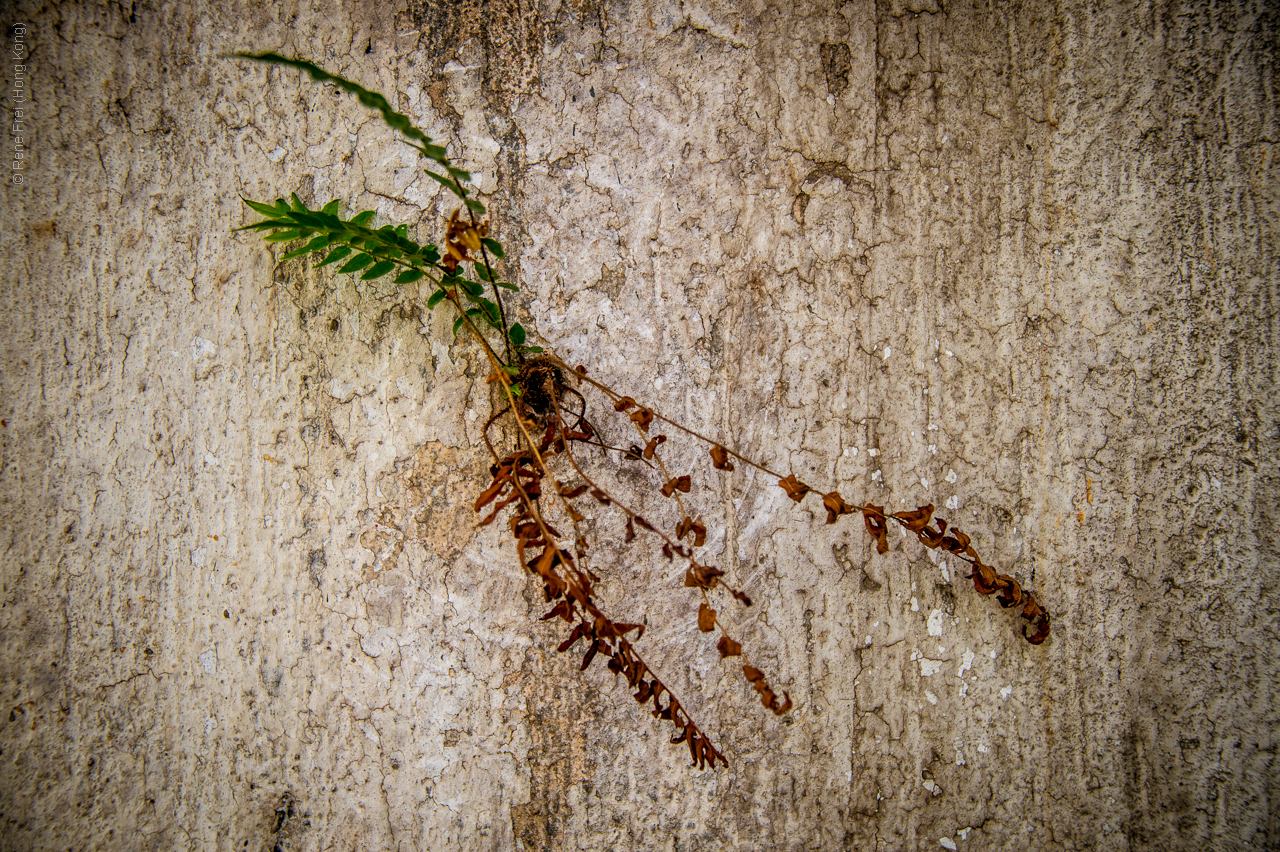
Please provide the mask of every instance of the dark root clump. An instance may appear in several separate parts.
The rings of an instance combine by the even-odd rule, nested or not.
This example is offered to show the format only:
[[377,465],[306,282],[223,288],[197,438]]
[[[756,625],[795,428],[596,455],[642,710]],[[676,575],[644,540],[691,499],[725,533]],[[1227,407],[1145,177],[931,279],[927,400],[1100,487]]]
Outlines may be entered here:
[[540,356],[528,360],[523,364],[515,382],[521,391],[521,398],[525,406],[535,414],[544,417],[552,413],[555,407],[554,399],[563,383],[563,374],[551,358]]

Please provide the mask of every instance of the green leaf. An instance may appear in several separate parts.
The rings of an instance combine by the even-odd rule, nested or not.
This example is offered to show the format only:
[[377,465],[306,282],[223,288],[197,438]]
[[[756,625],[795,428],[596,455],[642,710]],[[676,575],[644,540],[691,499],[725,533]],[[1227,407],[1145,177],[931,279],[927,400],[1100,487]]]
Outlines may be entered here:
[[305,212],[309,210],[296,193],[291,193],[291,209],[296,212]]
[[348,273],[357,271],[364,268],[373,262],[373,258],[369,254],[361,253],[350,260],[338,270],[341,273]]
[[420,151],[434,159],[442,159],[434,156],[428,150],[437,147],[432,145],[430,137],[412,124],[407,116],[392,110],[386,98],[342,77],[328,73],[311,62],[288,58],[272,52],[258,54],[238,53],[232,54],[238,57],[267,63],[288,66],[304,71],[317,81],[333,83],[343,90],[356,95],[362,104],[381,113],[385,123],[411,140]]
[[518,347],[524,344],[526,339],[526,331],[520,323],[513,323],[510,328],[508,336],[512,344]]
[[376,215],[376,211],[370,210],[366,210],[349,220],[351,224],[360,227],[366,226]]
[[378,278],[390,272],[395,268],[395,264],[389,260],[383,260],[376,263],[371,267],[361,276],[361,280],[369,280]]
[[463,198],[464,202],[469,209],[474,213],[478,215],[484,215],[486,207],[482,203],[474,199],[468,198]]
[[292,228],[295,226],[291,221],[282,219],[271,219],[238,227],[234,229],[235,231],[250,230],[267,230],[283,228]]
[[320,263],[316,264],[316,268],[322,267],[340,260],[351,254],[352,250],[349,246],[339,246],[331,251]]
[[505,289],[513,291],[518,291],[519,289],[518,285],[508,282],[499,281],[495,282],[496,286]]
[[453,194],[461,196],[457,187],[452,180],[444,176],[428,170],[424,170],[426,174],[446,188]]
[[423,271],[415,269],[406,269],[399,274],[393,283],[396,284],[403,284],[412,283],[424,277],[425,273]]
[[476,276],[484,281],[490,281],[492,280],[483,262],[477,262],[474,264]]
[[464,319],[461,315],[457,318],[456,318],[453,324],[453,333],[455,337],[456,337],[461,326],[463,325]]
[[322,250],[332,243],[337,238],[332,235],[322,235],[315,238],[303,247],[294,250],[282,256],[282,260],[289,259]]
[[440,259],[440,255],[436,246],[432,245],[428,245],[423,248],[420,255],[424,262],[429,265],[437,263]]
[[498,241],[490,238],[483,238],[482,243],[486,250],[490,253],[497,259],[503,259],[504,253],[502,246]]
[[452,166],[446,166],[446,170],[451,177],[460,182],[467,182],[471,181],[472,177],[471,173],[463,169]]
[[469,297],[477,297],[484,293],[484,286],[478,283],[467,279],[461,279],[458,284]]
[[339,199],[334,199],[324,205],[320,212],[327,215],[336,215],[341,210],[341,203]]
[[263,215],[270,217],[275,217],[280,213],[277,209],[271,205],[250,200],[246,198],[242,197],[242,201],[253,210]]
[[441,163],[447,163],[447,152],[445,148],[438,145],[430,144],[418,148],[422,153],[429,158]]
[[394,227],[393,231],[396,236],[407,240],[408,225],[403,223]]
[[523,348],[523,352],[530,353],[539,353],[544,351],[543,347],[535,346],[527,346]]
[[303,234],[301,230],[292,229],[277,232],[264,237],[264,241],[269,242],[282,242],[289,241],[300,238]]
[[432,292],[428,298],[426,304],[428,309],[432,309],[444,299],[445,295],[445,291],[441,289]]

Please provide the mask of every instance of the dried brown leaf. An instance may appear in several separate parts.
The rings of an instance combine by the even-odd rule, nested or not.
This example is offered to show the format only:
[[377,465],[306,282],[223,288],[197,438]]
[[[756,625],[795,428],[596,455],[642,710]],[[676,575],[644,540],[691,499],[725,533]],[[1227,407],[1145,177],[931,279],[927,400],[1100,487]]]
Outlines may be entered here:
[[834,524],[841,515],[855,512],[856,508],[846,503],[836,490],[824,495],[823,502],[828,514],[826,524]]
[[798,503],[812,490],[809,486],[802,483],[797,480],[794,474],[789,474],[785,479],[779,480],[778,484],[784,489],[792,500]]
[[698,627],[701,632],[710,632],[715,629],[716,617],[716,610],[712,609],[705,601],[700,604],[698,616]]
[[927,528],[931,520],[934,509],[934,504],[928,504],[912,510],[894,513],[892,517],[899,521],[909,532],[919,533]]
[[713,461],[713,465],[717,470],[733,471],[734,467],[733,463],[729,461],[728,451],[723,446],[716,444],[710,451]]
[[740,643],[726,635],[722,635],[717,645],[717,648],[722,658],[741,655],[742,647]]
[[887,537],[887,525],[885,519],[883,506],[868,505],[863,510],[864,522],[869,533],[876,540],[877,551],[882,554],[888,552],[889,548]]
[[654,416],[652,411],[641,406],[639,409],[631,413],[630,418],[643,432],[647,433]]

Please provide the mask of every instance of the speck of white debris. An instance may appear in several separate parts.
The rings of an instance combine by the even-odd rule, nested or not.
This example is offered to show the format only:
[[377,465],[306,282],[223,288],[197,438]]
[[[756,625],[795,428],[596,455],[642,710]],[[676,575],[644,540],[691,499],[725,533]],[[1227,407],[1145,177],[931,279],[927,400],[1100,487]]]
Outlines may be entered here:
[[950,350],[948,349],[945,354],[948,356],[954,357],[954,353]]
[[217,346],[213,342],[198,336],[191,341],[191,351],[193,360],[212,357],[216,354]]
[[283,147],[277,147],[266,155],[269,161],[276,163],[280,162],[283,159],[287,152]]
[[955,833],[960,837],[961,840],[967,840],[967,838],[972,829],[967,827],[959,830]]
[[929,482],[927,478],[922,477],[920,481],[922,488],[927,490],[929,487]]
[[865,639],[865,644],[869,647],[872,643],[872,637],[871,635],[867,635]]
[[878,449],[873,448],[869,448],[867,452],[869,456],[874,457],[878,455],[879,453]]
[[958,480],[958,476],[954,469],[949,469],[947,474],[945,478],[948,483],[954,484]]
[[206,452],[204,456],[204,464],[211,466],[219,466],[219,460],[215,456],[210,453]]
[[954,511],[959,509],[960,505],[959,499],[957,495],[953,495],[947,499],[946,504],[945,504],[948,509]]
[[191,551],[190,558],[192,566],[196,568],[204,567],[206,550],[202,547],[198,547]]
[[216,673],[217,657],[216,649],[209,648],[198,656],[198,661],[202,667],[206,674],[212,675]]
[[1000,690],[999,694],[1002,700],[1005,700],[1009,698],[1013,690],[1011,686],[1005,686]]
[[932,793],[938,788],[936,782],[931,779],[926,779],[923,783],[923,787],[928,791]]
[[936,444],[930,444],[928,448],[931,453],[935,455],[937,454],[937,448]]
[[941,838],[939,841],[942,847],[953,852],[958,848],[955,842],[949,838]]
[[851,454],[855,456],[857,455],[859,451],[857,447],[853,447],[852,449],[851,447]]
[[913,597],[911,599],[911,609],[914,613],[919,611],[919,604],[917,598]]
[[1211,484],[1214,488],[1219,489],[1222,487],[1222,482],[1215,476],[1211,476]]
[[890,357],[891,353],[891,347],[887,346],[884,349],[883,359],[886,360]]
[[938,673],[941,669],[942,665],[942,661],[935,661],[921,658],[919,661],[921,677],[930,677]]
[[957,673],[962,678],[966,672],[972,669],[972,665],[975,658],[974,653],[967,648],[963,655],[961,664]]
[[927,690],[924,695],[931,705],[936,705],[938,702],[937,696],[930,691]]
[[942,636],[943,630],[943,615],[942,611],[934,608],[931,612],[927,620],[927,627],[929,635],[938,637]]
[[988,746],[984,743],[980,743],[977,747],[977,752],[984,754],[988,753]]
[[872,477],[873,481],[881,481],[882,474],[880,470],[873,471]]
[[929,424],[928,429],[930,431],[936,431],[939,427],[935,424]]
[[326,479],[325,483],[326,491],[331,492],[335,492],[331,479]]

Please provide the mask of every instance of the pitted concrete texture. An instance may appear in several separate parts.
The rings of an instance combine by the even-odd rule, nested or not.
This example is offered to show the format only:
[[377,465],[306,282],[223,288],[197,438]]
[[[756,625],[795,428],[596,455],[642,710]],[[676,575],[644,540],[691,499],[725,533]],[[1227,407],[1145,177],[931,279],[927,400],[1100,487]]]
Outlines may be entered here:
[[[1280,847],[1277,771],[1277,217],[1277,12],[1272,4],[595,2],[303,3],[25,4],[7,15],[26,24],[26,182],[4,181],[0,390],[0,849],[1241,850]],[[897,511],[932,501],[991,562],[1032,588],[1056,618],[1045,646],[1022,641],[1016,616],[975,593],[961,566],[896,533],[880,557],[856,515],[829,527],[816,500],[797,506],[765,475],[712,470],[705,447],[674,433],[661,450],[671,470],[694,477],[689,502],[710,529],[705,556],[757,602],[749,611],[713,597],[750,659],[797,706],[777,719],[695,625],[698,601],[650,539],[623,545],[621,518],[601,508],[590,521],[602,602],[617,619],[649,623],[639,648],[731,764],[702,772],[600,664],[582,673],[516,555],[504,522],[481,528],[472,505],[490,478],[482,429],[492,410],[487,363],[416,284],[404,290],[312,268],[234,227],[255,219],[238,198],[340,199],[436,240],[451,206],[395,137],[350,98],[289,72],[222,58],[240,48],[307,57],[383,93],[473,170],[521,293],[508,306],[537,340],[614,387],[777,469]],[[649,471],[602,452],[583,458],[595,475],[665,524],[671,511]],[[603,435],[623,447],[637,438],[598,395],[587,395]]]

